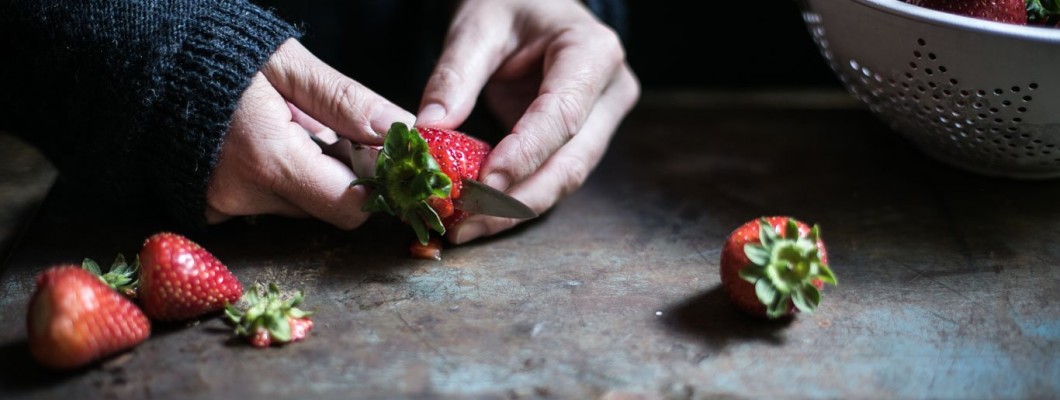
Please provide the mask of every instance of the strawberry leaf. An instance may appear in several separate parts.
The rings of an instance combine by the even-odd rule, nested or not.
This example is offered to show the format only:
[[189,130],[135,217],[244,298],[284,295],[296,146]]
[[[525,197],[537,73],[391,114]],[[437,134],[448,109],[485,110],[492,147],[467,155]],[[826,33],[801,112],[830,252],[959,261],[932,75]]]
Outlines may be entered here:
[[1027,21],[1032,24],[1045,25],[1057,25],[1060,20],[1060,1],[1054,0],[1026,0]]
[[770,283],[768,279],[759,279],[755,284],[755,290],[757,298],[764,304],[771,304],[775,303],[779,294],[774,286]]
[[744,252],[750,262],[755,265],[764,266],[769,264],[771,256],[770,251],[765,247],[761,245],[749,243],[744,246]]
[[788,303],[790,300],[790,296],[786,295],[779,295],[770,303],[766,303],[767,312],[767,316],[773,319],[778,318],[786,314],[788,310]]
[[818,264],[817,268],[818,271],[815,277],[823,282],[828,283],[834,286],[838,285],[837,284],[837,280],[833,272],[830,267],[824,264]]
[[102,282],[126,296],[135,299],[139,285],[139,257],[136,258],[134,264],[127,263],[123,255],[119,253],[112,264],[108,271],[104,273],[98,263],[91,259],[85,258],[82,263],[82,268],[88,271],[99,278]]
[[760,227],[759,233],[761,245],[766,248],[772,248],[775,241],[779,239],[779,237],[773,228],[768,222],[767,220],[763,218],[759,221]]
[[82,263],[82,268],[90,272],[96,276],[101,276],[102,272],[100,266],[93,260],[85,258]]

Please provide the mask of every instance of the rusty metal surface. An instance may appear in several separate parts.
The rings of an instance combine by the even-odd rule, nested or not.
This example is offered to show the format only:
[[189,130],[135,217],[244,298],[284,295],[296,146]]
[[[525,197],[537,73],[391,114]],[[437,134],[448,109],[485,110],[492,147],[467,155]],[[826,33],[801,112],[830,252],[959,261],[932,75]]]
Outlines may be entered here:
[[[225,261],[242,281],[274,280],[307,290],[306,308],[317,311],[316,326],[308,341],[262,351],[229,340],[227,328],[217,317],[181,326],[156,326],[152,338],[132,351],[81,371],[57,374],[34,367],[25,348],[24,312],[34,273],[52,263],[90,257],[109,261],[116,251],[133,252],[146,235],[168,226],[148,220],[110,215],[110,221],[56,186],[26,237],[3,268],[0,307],[0,397],[6,398],[383,398],[773,398],[1054,398],[1060,391],[1060,182],[1016,182],[969,176],[926,159],[863,110],[855,108],[654,107],[647,103],[633,112],[587,185],[535,222],[501,236],[445,250],[441,262],[408,259],[406,228],[378,216],[356,231],[342,232],[316,222],[264,218],[235,221],[193,237]],[[820,312],[780,323],[747,319],[732,308],[718,288],[717,262],[724,237],[741,222],[764,214],[789,214],[821,225],[840,284],[827,290]]]

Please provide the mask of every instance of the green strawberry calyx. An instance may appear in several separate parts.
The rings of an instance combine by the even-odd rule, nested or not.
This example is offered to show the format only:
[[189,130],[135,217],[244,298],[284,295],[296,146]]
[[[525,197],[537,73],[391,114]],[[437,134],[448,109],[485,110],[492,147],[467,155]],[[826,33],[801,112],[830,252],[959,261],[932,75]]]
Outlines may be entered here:
[[1060,0],[1026,0],[1026,8],[1028,16],[1028,22],[1041,25],[1055,25],[1060,22]]
[[266,289],[263,284],[257,284],[252,289],[245,292],[239,303],[244,308],[225,302],[225,315],[228,321],[235,326],[235,334],[244,337],[250,337],[260,330],[267,330],[272,341],[282,343],[290,342],[293,338],[289,319],[301,319],[312,315],[312,312],[302,310],[297,307],[304,300],[304,292],[298,291],[286,296],[275,283],[270,283]]
[[739,276],[754,285],[757,297],[766,306],[768,318],[777,318],[787,313],[789,301],[802,312],[811,313],[816,309],[821,300],[821,294],[815,282],[821,282],[837,285],[836,277],[829,267],[821,260],[818,245],[820,230],[816,224],[806,236],[800,237],[797,221],[789,218],[785,226],[783,238],[764,218],[759,221],[760,227],[760,243],[749,243],[744,246],[744,251],[750,263],[739,271]]
[[138,255],[131,264],[126,261],[123,255],[119,253],[115,259],[107,273],[103,273],[101,268],[98,263],[91,259],[85,258],[82,263],[82,269],[86,270],[99,278],[102,282],[126,296],[131,298],[135,298],[139,285],[139,275],[140,261]]
[[411,225],[421,244],[427,245],[431,229],[443,235],[445,230],[440,217],[434,209],[430,207],[427,200],[432,197],[449,198],[452,188],[452,182],[429,152],[429,146],[415,128],[408,128],[404,123],[394,122],[388,132],[376,162],[376,174],[372,177],[362,177],[352,182],[351,186],[364,185],[373,191],[362,210],[368,212],[382,211],[394,216]]

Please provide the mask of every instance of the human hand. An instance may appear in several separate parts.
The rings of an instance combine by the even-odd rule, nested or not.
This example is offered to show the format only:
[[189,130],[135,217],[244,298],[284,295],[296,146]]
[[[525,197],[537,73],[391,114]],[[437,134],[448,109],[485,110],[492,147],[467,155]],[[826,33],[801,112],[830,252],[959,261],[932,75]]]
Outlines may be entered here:
[[[481,169],[481,181],[521,200],[538,212],[542,212],[582,184],[602,157],[617,126],[639,97],[639,83],[625,61],[625,52],[616,33],[598,20],[577,0],[464,0],[459,6],[451,23],[443,52],[423,94],[417,125],[456,128],[469,116],[481,91],[489,107],[511,131],[493,150]],[[520,220],[474,215],[447,234],[451,242],[460,243],[508,229]]]
[[243,94],[229,126],[217,165],[212,173],[206,196],[206,222],[217,223],[235,216],[263,214],[272,214],[295,217],[315,217],[344,229],[352,229],[364,222],[368,214],[361,211],[367,195],[362,187],[351,188],[350,183],[357,177],[341,162],[325,155],[306,133],[333,130],[337,134],[358,143],[381,144],[386,131],[393,121],[413,122],[413,115],[331,68],[315,57],[296,40],[291,39],[279,47]]

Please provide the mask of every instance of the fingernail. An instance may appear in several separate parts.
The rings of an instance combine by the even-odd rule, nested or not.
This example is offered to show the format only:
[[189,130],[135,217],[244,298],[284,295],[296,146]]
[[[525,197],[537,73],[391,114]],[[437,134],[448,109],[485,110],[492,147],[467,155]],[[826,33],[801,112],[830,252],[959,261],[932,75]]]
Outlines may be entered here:
[[502,191],[507,190],[510,184],[509,180],[505,174],[498,172],[493,172],[486,176],[482,181],[486,185]]
[[415,120],[415,116],[401,108],[393,104],[389,104],[381,107],[379,112],[374,117],[371,122],[372,128],[376,135],[380,137],[384,136],[386,132],[390,129],[391,125],[396,122],[402,122],[411,127]]
[[461,244],[474,239],[482,235],[485,231],[485,227],[482,223],[474,222],[467,222],[458,226],[454,235],[455,239],[453,241],[454,244]]
[[437,122],[445,118],[447,114],[445,107],[436,103],[430,103],[421,109],[416,119],[416,123],[419,125],[432,124]]

